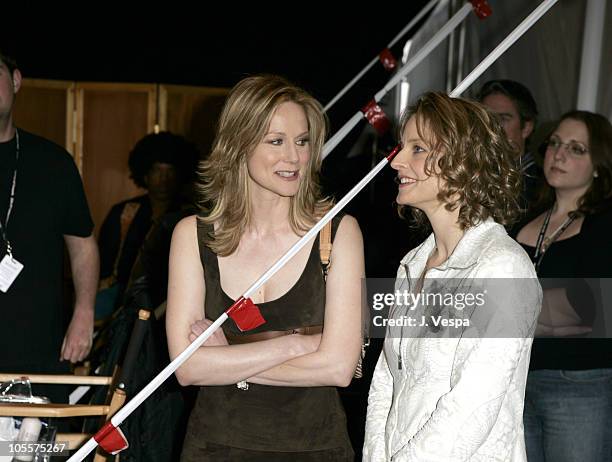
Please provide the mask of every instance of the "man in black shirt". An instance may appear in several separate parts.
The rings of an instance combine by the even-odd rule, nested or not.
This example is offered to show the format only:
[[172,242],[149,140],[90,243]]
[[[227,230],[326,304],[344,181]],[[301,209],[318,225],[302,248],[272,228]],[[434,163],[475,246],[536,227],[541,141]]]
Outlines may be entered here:
[[[21,75],[13,60],[0,52],[0,347],[0,370],[7,372],[42,373],[62,372],[68,369],[68,361],[74,363],[82,360],[88,355],[92,343],[94,299],[98,281],[99,259],[96,242],[92,234],[93,226],[79,173],[71,156],[62,148],[47,140],[14,127],[12,113],[14,101],[21,84]],[[75,290],[74,309],[66,332],[63,314],[62,291],[64,242],[68,250]]]

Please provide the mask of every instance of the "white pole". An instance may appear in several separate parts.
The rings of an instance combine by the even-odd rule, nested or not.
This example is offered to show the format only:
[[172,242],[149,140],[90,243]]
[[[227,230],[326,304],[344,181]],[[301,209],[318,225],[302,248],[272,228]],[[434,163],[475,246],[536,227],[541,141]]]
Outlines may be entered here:
[[458,97],[494,62],[513,44],[536,22],[559,0],[545,0],[514,29],[493,51],[470,72],[466,77],[450,94],[451,97]]
[[[116,428],[147,398],[170,376],[201,346],[228,317],[227,313],[223,313],[208,328],[169,364],[148,384],[111,418],[111,422]],[[74,462],[83,460],[98,444],[92,436],[75,454],[69,458],[69,462]]]
[[[244,292],[243,297],[247,298],[272,277],[290,259],[303,247],[353,198],[368,184],[371,180],[399,151],[399,145],[387,157],[383,159],[329,211],[295,244],[262,276]],[[133,398],[110,419],[113,426],[117,427],[147,398],[195,352],[225,321],[229,316],[225,312],[167,366]],[[69,462],[77,462],[83,460],[98,444],[92,436],[73,456],[69,458]]]
[[460,28],[459,35],[458,51],[458,55],[456,73],[456,82],[460,82],[463,78],[463,63],[465,56],[466,27],[466,23],[462,23]]
[[295,244],[288,250],[286,254],[282,257],[247,290],[243,296],[247,298],[258,289],[278,271],[289,260],[317,234],[344,206],[358,194],[395,155],[399,150],[398,146],[391,154],[383,159],[358,183],[330,210]]
[[[375,65],[379,58],[375,57],[327,104],[324,108],[325,113],[358,81],[359,81],[370,68]],[[400,38],[428,13],[439,0],[431,0],[396,36],[387,46],[387,48],[391,48]]]
[[[421,63],[424,58],[462,22],[472,9],[471,3],[467,3],[407,62],[373,98],[378,102],[403,78]],[[323,160],[359,122],[363,117],[363,113],[360,111],[353,115],[345,125],[333,136],[325,144],[322,155]]]
[[[267,281],[319,231],[354,197],[368,184],[371,179],[400,151],[396,147],[390,155],[383,159],[356,185],[307,233],[282,257],[244,293],[243,297],[247,298]],[[117,427],[156,389],[201,346],[227,318],[227,314],[223,313],[219,318],[179,355],[130,401],[111,418],[112,424]],[[475,80],[532,25],[559,0],[546,0],[535,10],[492,52],[477,66],[451,94],[452,97],[458,97]],[[82,460],[97,446],[97,442],[92,438],[84,445],[70,458],[68,462],[78,462]]]
[[362,112],[358,111],[350,118],[348,122],[343,125],[325,144],[321,156],[323,160],[350,132],[363,118],[364,116]]
[[430,2],[412,19],[410,23],[401,30],[391,41],[387,46],[388,49],[393,46],[419,21],[441,0],[430,0]]
[[586,11],[584,25],[580,77],[579,80],[577,104],[577,109],[595,112],[598,98],[598,92],[600,68],[602,53],[604,24],[605,20],[606,0],[588,0],[586,7]]
[[453,78],[452,74],[454,55],[455,31],[453,31],[449,36],[448,40],[447,53],[447,60],[446,67],[447,65],[446,74],[446,91],[448,92],[452,89],[453,85]]
[[403,66],[375,96],[375,100],[378,102],[392,89],[426,57],[432,51],[467,17],[472,10],[472,5],[468,2],[460,9],[457,12],[409,61]]

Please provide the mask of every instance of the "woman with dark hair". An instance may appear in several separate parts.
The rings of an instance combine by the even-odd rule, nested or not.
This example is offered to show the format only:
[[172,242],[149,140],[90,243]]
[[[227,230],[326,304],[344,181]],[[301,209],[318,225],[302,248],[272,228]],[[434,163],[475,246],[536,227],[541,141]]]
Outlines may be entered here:
[[150,134],[138,141],[130,153],[128,161],[131,177],[136,185],[146,190],[146,194],[121,202],[113,206],[102,224],[98,238],[101,264],[99,292],[96,301],[96,319],[104,318],[110,314],[122,300],[122,296],[127,286],[134,263],[150,229],[165,213],[179,209],[185,193],[194,179],[199,155],[195,146],[181,136],[168,132],[162,132],[155,134]]
[[[531,345],[541,301],[541,290],[528,256],[503,228],[517,216],[521,177],[515,161],[515,155],[497,119],[478,103],[449,97],[442,93],[431,92],[424,95],[403,116],[401,126],[403,148],[390,164],[397,171],[398,193],[396,201],[401,208],[412,207],[418,223],[430,225],[433,231],[423,243],[405,256],[398,270],[395,291],[414,303],[396,301],[390,312],[384,347],[375,370],[369,395],[364,454],[365,461],[525,461],[522,421],[523,398]],[[469,299],[483,301],[465,306]]]
[[529,461],[595,461],[612,460],[612,340],[605,338],[603,306],[591,287],[584,278],[612,278],[612,247],[609,235],[612,223],[612,125],[604,116],[584,111],[572,111],[563,115],[546,144],[544,163],[545,184],[540,199],[527,223],[518,232],[517,239],[531,257],[544,287],[544,301],[534,342],[527,385],[524,421]]
[[[346,420],[336,386],[348,386],[356,369],[361,343],[361,279],[364,275],[363,243],[356,219],[347,215],[333,219],[329,239],[315,238],[299,252],[252,297],[267,322],[253,331],[242,332],[228,321],[175,373],[180,384],[201,386],[189,423],[181,460],[190,461],[352,461],[354,457],[346,427]],[[202,213],[185,218],[176,225],[171,244],[166,325],[170,357],[175,358],[213,321],[327,212],[332,204],[319,193],[318,176],[327,123],[320,104],[305,91],[277,76],[257,76],[243,79],[231,91],[222,112],[211,154],[201,165],[198,191]],[[331,263],[326,278],[320,260],[321,245],[332,241]]]

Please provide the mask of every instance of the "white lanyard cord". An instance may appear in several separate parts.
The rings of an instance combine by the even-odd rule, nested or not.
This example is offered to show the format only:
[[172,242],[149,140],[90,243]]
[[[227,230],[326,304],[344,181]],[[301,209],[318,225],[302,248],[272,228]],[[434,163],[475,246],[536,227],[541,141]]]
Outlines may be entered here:
[[8,238],[7,233],[8,224],[13,207],[15,198],[16,183],[17,175],[17,166],[19,158],[20,146],[19,133],[17,129],[15,130],[16,146],[16,155],[15,168],[13,174],[11,190],[9,199],[9,203],[4,225],[0,219],[0,230],[2,237],[6,243],[7,250],[7,254],[12,258],[12,248],[10,242]]

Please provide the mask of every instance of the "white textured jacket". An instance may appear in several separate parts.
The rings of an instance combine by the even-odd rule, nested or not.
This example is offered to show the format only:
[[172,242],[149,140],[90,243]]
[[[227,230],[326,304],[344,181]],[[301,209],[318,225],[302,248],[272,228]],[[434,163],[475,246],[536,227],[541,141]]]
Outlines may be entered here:
[[[369,394],[363,461],[442,461],[446,462],[465,461],[526,461],[522,414],[532,340],[541,306],[542,292],[530,259],[520,246],[509,237],[502,226],[490,219],[467,230],[448,260],[439,267],[430,269],[425,276],[427,283],[430,278],[452,278],[467,290],[475,280],[505,278],[503,296],[496,295],[495,303],[487,305],[485,328],[478,336],[462,334],[453,339],[443,333],[400,339],[402,332],[399,327],[388,327],[384,347],[375,370]],[[435,244],[433,233],[425,242],[408,253],[402,261],[397,274],[396,290],[408,288],[412,291]]]

